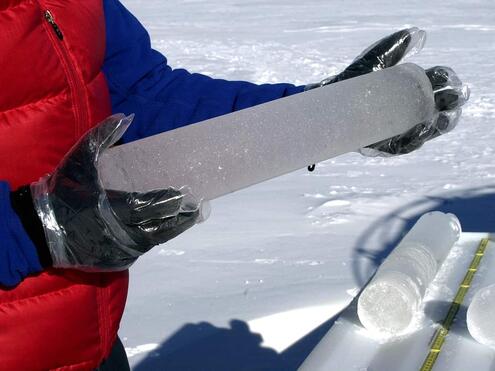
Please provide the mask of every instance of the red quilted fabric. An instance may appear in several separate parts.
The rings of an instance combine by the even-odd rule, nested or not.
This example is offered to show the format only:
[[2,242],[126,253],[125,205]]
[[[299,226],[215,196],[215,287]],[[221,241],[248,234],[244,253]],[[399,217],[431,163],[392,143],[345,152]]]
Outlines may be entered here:
[[[78,138],[95,124],[111,114],[110,100],[105,78],[101,70],[105,52],[105,25],[101,0],[0,0],[0,179],[8,181],[13,189],[36,180],[53,169]],[[126,300],[128,279],[127,272],[102,274],[50,269],[37,276],[27,278],[16,288],[9,290],[0,289],[0,370],[91,370],[98,366],[109,353],[115,338]]]

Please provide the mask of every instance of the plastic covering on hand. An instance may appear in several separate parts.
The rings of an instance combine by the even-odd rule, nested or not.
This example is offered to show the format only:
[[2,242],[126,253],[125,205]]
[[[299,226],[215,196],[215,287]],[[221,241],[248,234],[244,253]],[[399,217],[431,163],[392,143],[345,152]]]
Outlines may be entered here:
[[387,68],[397,64],[406,57],[416,54],[423,48],[426,38],[426,32],[414,27],[407,29],[401,30],[385,37],[373,44],[356,57],[352,63],[342,72],[337,75],[327,78],[316,84],[310,84],[306,86],[306,90],[320,87],[359,76],[375,71]]
[[170,188],[141,193],[130,193],[113,190],[104,190],[98,172],[98,160],[101,153],[115,143],[123,134],[132,121],[133,116],[115,115],[108,118],[90,131],[71,149],[61,162],[53,174],[48,175],[31,185],[33,200],[39,216],[43,224],[47,241],[55,267],[74,268],[91,271],[112,271],[126,269],[141,255],[156,245],[170,240],[196,223],[200,215],[200,202],[195,201],[187,190]]
[[462,110],[462,106],[468,101],[470,92],[468,87],[464,86],[453,70],[448,67],[437,66],[425,71],[432,85],[435,100],[436,112],[433,118],[429,121],[418,124],[408,131],[400,135],[384,140],[361,149],[360,153],[367,156],[379,156],[386,157],[405,154],[409,153],[419,148],[426,142],[450,131],[455,128],[461,116]]
[[[461,107],[469,98],[469,89],[465,87],[451,68],[439,66],[426,70],[426,73],[432,83],[437,111],[431,121],[420,123],[405,133],[379,142],[358,150],[362,154],[368,156],[390,156],[408,153],[422,146],[425,142],[449,131],[455,127],[461,115]],[[394,33],[376,42],[365,50],[341,73],[323,80],[319,83],[307,85],[306,90],[312,89],[390,67],[399,63],[405,58],[420,52],[426,42],[426,32],[415,27],[411,27]]]

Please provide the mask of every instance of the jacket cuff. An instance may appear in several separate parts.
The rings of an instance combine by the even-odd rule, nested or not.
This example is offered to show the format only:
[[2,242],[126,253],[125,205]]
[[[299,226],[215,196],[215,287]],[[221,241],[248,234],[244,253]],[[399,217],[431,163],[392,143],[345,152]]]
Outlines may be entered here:
[[17,190],[10,193],[12,207],[18,216],[27,234],[35,246],[42,267],[46,268],[52,266],[53,264],[52,260],[46,240],[42,223],[38,216],[32,200],[30,186],[22,186]]

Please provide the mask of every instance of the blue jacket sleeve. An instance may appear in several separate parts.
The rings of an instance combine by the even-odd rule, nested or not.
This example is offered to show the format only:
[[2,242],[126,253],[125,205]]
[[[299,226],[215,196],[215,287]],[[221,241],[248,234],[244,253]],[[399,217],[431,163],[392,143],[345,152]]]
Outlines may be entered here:
[[228,113],[300,92],[305,88],[289,84],[268,84],[258,85],[247,82],[215,79],[199,74],[192,74],[183,69],[173,69],[168,65],[165,56],[152,49],[148,33],[135,17],[117,0],[104,0],[104,6],[106,25],[106,55],[103,69],[109,85],[113,112],[136,113],[133,123],[124,136],[124,142],[131,141]]
[[42,269],[35,246],[28,236],[23,227],[19,218],[12,208],[10,200],[10,190],[8,183],[0,181],[0,285],[7,286],[14,286],[21,282],[27,275],[40,272]]

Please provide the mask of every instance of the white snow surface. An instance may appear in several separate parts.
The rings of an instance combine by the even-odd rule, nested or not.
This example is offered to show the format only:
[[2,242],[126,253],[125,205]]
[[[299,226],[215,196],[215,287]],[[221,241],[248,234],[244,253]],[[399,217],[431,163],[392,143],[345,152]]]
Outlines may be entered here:
[[495,4],[492,0],[410,1],[263,0],[122,0],[151,33],[153,46],[167,56],[171,65],[220,78],[266,83],[287,82],[302,84],[318,81],[341,70],[370,43],[398,29],[417,25],[429,32],[425,50],[410,60],[423,66],[444,65],[451,66],[473,91],[459,125],[453,132],[436,139],[412,154],[395,158],[368,158],[352,153],[318,164],[314,173],[301,170],[213,201],[211,217],[204,223],[146,254],[131,269],[129,297],[120,331],[133,370],[290,370],[296,368],[329,327],[332,319],[357,294],[381,261],[421,215],[430,209],[456,213],[466,232],[495,232],[495,145]]

